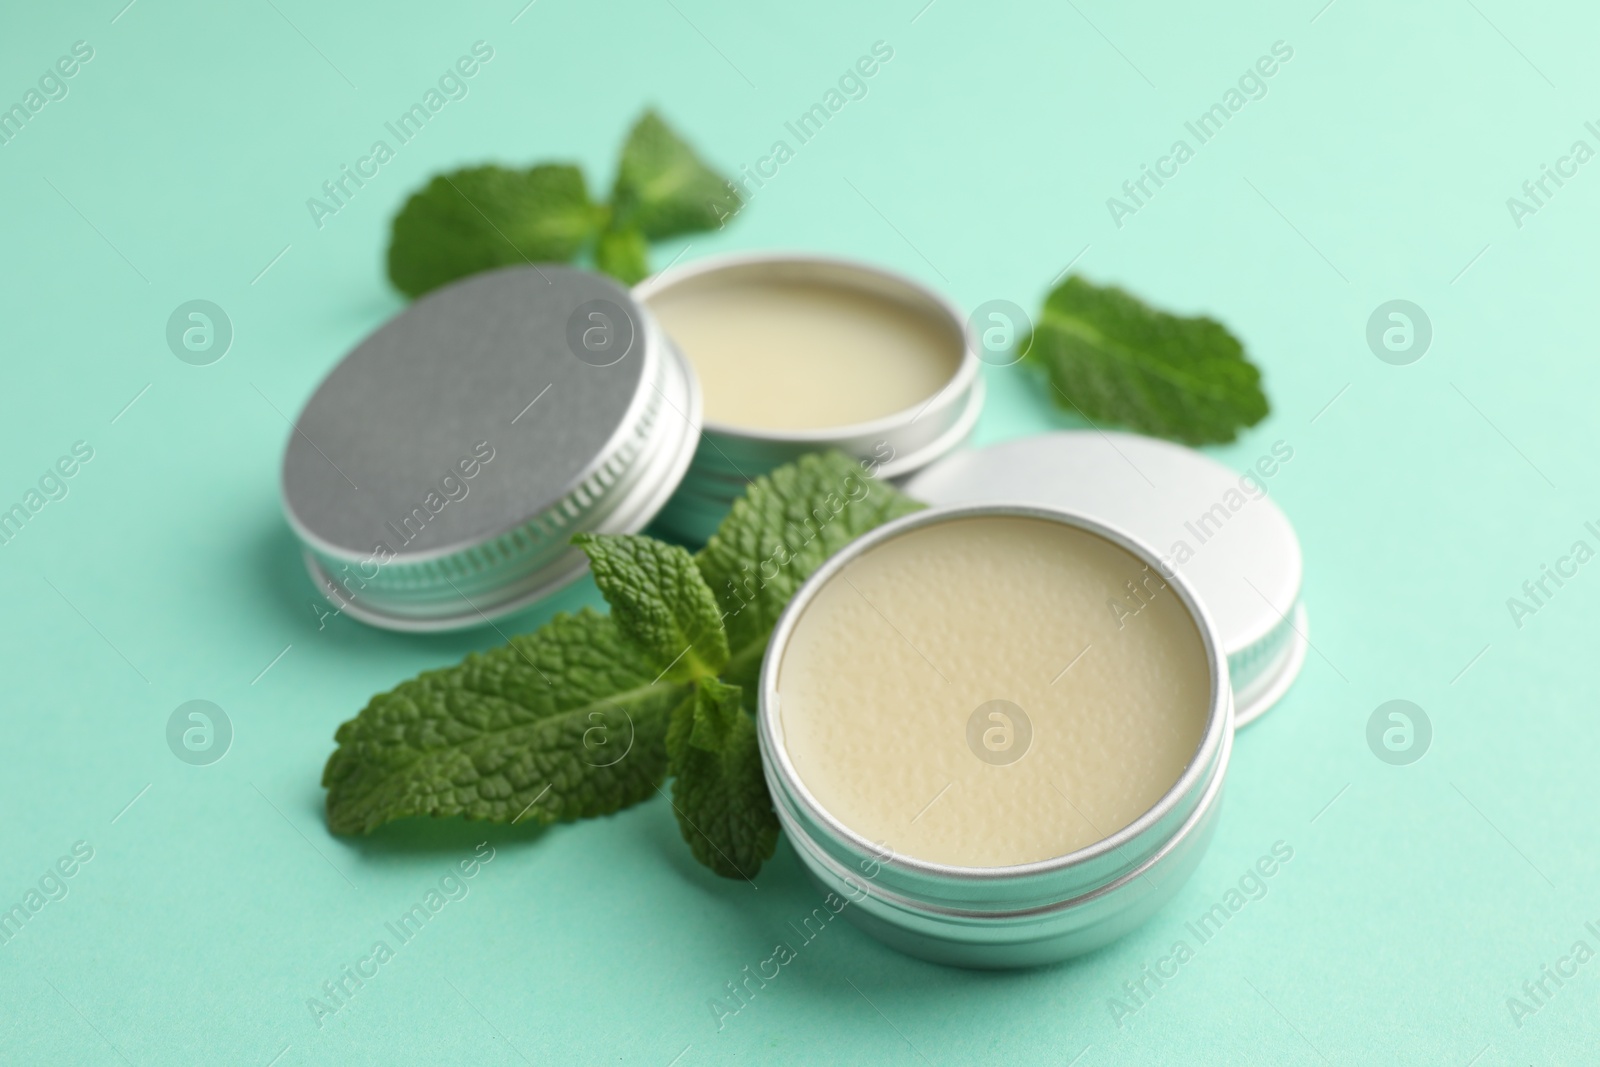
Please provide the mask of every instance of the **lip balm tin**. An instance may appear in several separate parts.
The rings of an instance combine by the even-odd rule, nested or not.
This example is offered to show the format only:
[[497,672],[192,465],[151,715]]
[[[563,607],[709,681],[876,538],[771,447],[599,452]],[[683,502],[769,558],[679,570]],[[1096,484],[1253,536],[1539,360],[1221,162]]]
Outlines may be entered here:
[[342,612],[387,629],[428,632],[478,625],[533,602],[587,572],[587,559],[569,540],[579,532],[630,533],[641,531],[663,506],[687,468],[700,430],[700,392],[691,367],[628,291],[607,277],[550,263],[474,275],[425,295],[358,344],[319,385],[294,424],[281,469],[284,510],[315,583]]
[[836,286],[894,301],[923,315],[947,333],[963,354],[953,375],[937,393],[920,404],[871,421],[812,430],[780,430],[743,427],[707,419],[693,460],[680,488],[659,520],[662,526],[691,543],[704,542],[750,481],[808,452],[837,448],[861,460],[875,462],[877,476],[894,482],[907,478],[960,445],[970,436],[983,406],[984,386],[978,357],[967,337],[964,316],[949,300],[905,275],[846,259],[797,253],[750,253],[708,257],[663,272],[635,286],[634,296],[641,304],[681,286],[746,281],[783,281]]
[[820,587],[873,547],[922,526],[958,519],[995,516],[1027,517],[1065,524],[1102,537],[1154,569],[1162,567],[1159,554],[1137,539],[1083,515],[1045,507],[1001,504],[931,508],[887,524],[861,537],[832,557],[803,584],[777,622],[765,657],[760,682],[758,730],[766,780],[781,824],[806,869],[820,887],[851,903],[843,910],[858,926],[899,950],[936,962],[979,968],[1027,967],[1061,960],[1103,945],[1141,924],[1173,896],[1200,860],[1213,832],[1233,739],[1233,698],[1228,661],[1209,615],[1187,579],[1164,568],[1161,574],[1194,621],[1210,671],[1206,718],[1197,749],[1180,777],[1149,811],[1107,838],[1069,854],[1039,862],[1003,867],[961,867],[898,856],[841,824],[809,793],[786,752],[779,713],[778,671],[796,625]]

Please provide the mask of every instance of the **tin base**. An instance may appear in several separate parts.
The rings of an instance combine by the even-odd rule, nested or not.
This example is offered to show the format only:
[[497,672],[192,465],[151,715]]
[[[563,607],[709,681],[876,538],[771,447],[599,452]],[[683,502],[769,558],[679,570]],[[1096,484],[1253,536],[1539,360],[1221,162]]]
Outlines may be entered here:
[[[1119,902],[1117,908],[1092,925],[1048,931],[1059,925],[1043,918],[1035,925],[1022,927],[1022,936],[990,937],[976,923],[970,939],[960,939],[913,931],[858,906],[847,906],[842,913],[859,929],[902,953],[941,965],[988,971],[1021,969],[1052,965],[1092,952],[1132,932],[1159,912],[1186,882],[1207,850],[1216,822],[1212,807],[1201,824],[1195,827],[1181,855],[1172,857],[1159,871],[1145,876],[1147,890],[1142,898]],[[825,891],[831,891],[827,883],[808,867],[812,882]]]

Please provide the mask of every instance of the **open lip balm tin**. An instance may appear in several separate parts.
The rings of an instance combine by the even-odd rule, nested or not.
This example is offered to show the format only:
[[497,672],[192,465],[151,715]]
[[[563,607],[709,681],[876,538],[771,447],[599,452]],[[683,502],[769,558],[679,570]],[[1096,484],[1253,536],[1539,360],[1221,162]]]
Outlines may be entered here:
[[[1206,610],[1183,575],[1160,571],[1184,618],[1192,623],[1202,652],[1187,652],[1206,680],[1191,707],[1203,707],[1197,743],[1176,779],[1147,810],[1108,835],[1062,854],[1019,864],[972,866],[914,858],[845,824],[807,785],[791,747],[809,742],[788,737],[782,707],[783,672],[806,615],[834,582],[849,579],[845,572],[886,544],[970,519],[1032,519],[1102,540],[1153,571],[1161,558],[1150,547],[1093,519],[1060,510],[1022,505],[975,505],[927,509],[880,527],[833,556],[806,581],[783,613],[772,634],[760,681],[758,728],[766,778],[782,826],[814,880],[849,903],[844,909],[858,925],[895,948],[936,962],[982,968],[1023,967],[1053,962],[1097,948],[1139,925],[1170,899],[1198,863],[1213,831],[1233,739],[1233,699],[1227,659]],[[906,728],[939,732],[938,708],[904,693]],[[980,774],[1013,772],[1016,765],[980,767],[971,765]],[[881,775],[894,780],[896,753],[888,753]],[[1035,750],[1049,721],[1028,728]],[[1071,820],[1068,795],[1055,786],[1063,801],[1059,818]],[[958,737],[939,741],[961,761]],[[1016,819],[1021,808],[995,809],[994,817]],[[862,588],[854,591],[898,631]],[[896,798],[920,805],[921,795]],[[969,722],[966,744],[974,746]]]
[[746,253],[709,257],[666,270],[634,287],[633,296],[653,314],[695,367],[707,401],[701,439],[685,479],[657,522],[691,544],[705,541],[751,480],[808,452],[835,448],[873,465],[875,477],[902,481],[958,447],[970,436],[983,406],[985,384],[960,311],[946,298],[904,275],[852,260],[799,253]]

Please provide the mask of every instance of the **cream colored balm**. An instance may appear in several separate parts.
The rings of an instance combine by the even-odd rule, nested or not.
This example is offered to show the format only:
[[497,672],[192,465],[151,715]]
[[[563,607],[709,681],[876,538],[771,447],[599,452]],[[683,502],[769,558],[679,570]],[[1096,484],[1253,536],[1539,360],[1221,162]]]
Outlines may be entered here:
[[1003,867],[1060,857],[1111,835],[1147,812],[1177,782],[1198,749],[1209,712],[1211,681],[1205,644],[1191,614],[1174,591],[1136,556],[1095,533],[1048,520],[1017,516],[978,516],[914,527],[867,550],[819,588],[794,627],[775,676],[782,741],[801,781],[823,809],[860,836],[910,858],[964,867]]
[[786,431],[824,429],[863,423],[910,409],[934,396],[955,376],[965,349],[959,332],[922,311],[888,297],[844,285],[777,277],[719,277],[711,275],[677,284],[647,299],[647,306],[692,363],[699,377],[708,421],[746,429]]

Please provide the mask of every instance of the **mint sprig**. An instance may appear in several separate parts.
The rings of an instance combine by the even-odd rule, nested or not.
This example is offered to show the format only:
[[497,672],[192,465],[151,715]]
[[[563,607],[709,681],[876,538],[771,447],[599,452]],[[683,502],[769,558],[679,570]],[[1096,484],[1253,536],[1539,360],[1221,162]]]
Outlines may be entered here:
[[698,861],[724,877],[750,877],[773,854],[779,828],[764,778],[755,719],[741,708],[741,688],[710,677],[697,681],[693,694],[673,711],[666,737],[666,747],[674,779],[672,801],[682,834]]
[[1074,274],[1049,294],[1030,338],[1021,342],[1028,360],[1044,368],[1056,404],[1096,422],[1106,422],[1192,445],[1233,442],[1240,428],[1258,424],[1270,412],[1258,369],[1246,357],[1241,343],[1220,323],[1208,317],[1182,317],[1158,310],[1119,288],[1097,286]]
[[398,290],[412,298],[473,273],[519,263],[569,262],[587,253],[597,268],[630,285],[648,275],[648,242],[718,227],[739,208],[740,200],[731,183],[708,165],[652,110],[645,110],[625,140],[609,205],[591,201],[581,169],[574,165],[549,163],[523,168],[486,165],[441,173],[410,197],[394,219],[387,259],[389,277]]
[[754,718],[755,684],[773,624],[796,589],[830,555],[862,532],[921,507],[840,453],[807,456],[754,482],[698,556],[643,535],[591,535],[578,538],[612,614],[559,615],[536,632],[442,670],[429,671],[373,698],[357,717],[341,725],[324,773],[329,827],[339,833],[367,833],[396,818],[423,816],[548,823],[607,814],[653,797],[673,775],[671,800],[684,838],[699,861],[725,877],[753,877],[775,848],[778,826],[762,772]]

